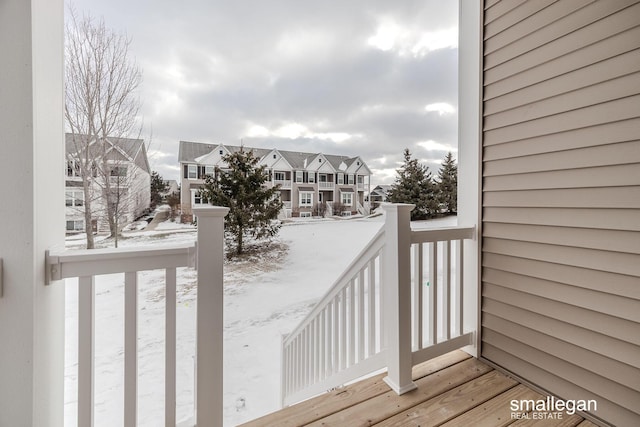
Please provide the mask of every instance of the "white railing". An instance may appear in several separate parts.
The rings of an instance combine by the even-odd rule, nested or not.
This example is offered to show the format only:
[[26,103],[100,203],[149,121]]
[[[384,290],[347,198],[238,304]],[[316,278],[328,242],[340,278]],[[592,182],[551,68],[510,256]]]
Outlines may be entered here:
[[289,404],[310,397],[385,366],[382,350],[382,329],[380,313],[381,302],[380,277],[380,256],[384,240],[384,231],[381,230],[350,265],[315,307],[296,329],[282,340],[282,394],[283,404]]
[[389,373],[385,380],[398,395],[416,388],[412,381],[411,370],[414,365],[453,350],[473,344],[473,331],[463,331],[464,302],[463,259],[463,240],[475,238],[475,227],[458,227],[411,231],[410,212],[414,205],[385,205],[386,218],[384,227],[353,262],[300,325],[282,341],[282,401],[286,406],[386,367]]
[[165,425],[176,426],[176,268],[199,266],[197,274],[198,292],[197,300],[196,395],[194,420],[201,425],[222,426],[222,324],[223,236],[223,219],[229,209],[217,207],[194,208],[194,213],[198,218],[198,243],[160,248],[146,247],[52,252],[47,254],[47,273],[52,281],[78,277],[78,426],[94,426],[94,404],[95,276],[124,272],[125,303],[124,370],[124,426],[137,426],[138,352],[138,272],[150,270],[164,270],[166,291],[165,368]]
[[291,209],[292,207],[292,202],[290,201],[285,201],[281,202],[283,203],[283,208],[287,209]]
[[318,182],[319,188],[321,190],[325,190],[329,189],[330,190],[335,188],[335,183],[333,182],[324,182],[320,181],[322,182]]
[[290,180],[274,180],[273,183],[275,185],[280,185],[280,188],[285,189],[291,189],[292,185],[292,181]]

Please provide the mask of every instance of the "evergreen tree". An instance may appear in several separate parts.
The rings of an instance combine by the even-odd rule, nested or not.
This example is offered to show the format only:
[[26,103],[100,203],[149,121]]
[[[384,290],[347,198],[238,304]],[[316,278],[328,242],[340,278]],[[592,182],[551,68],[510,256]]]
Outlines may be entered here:
[[445,209],[448,214],[457,213],[457,165],[450,151],[445,157],[441,166],[438,172],[438,181],[437,185],[438,189],[438,198],[441,208]]
[[411,220],[426,219],[435,216],[438,212],[438,203],[436,197],[436,191],[432,176],[427,167],[419,163],[417,159],[413,159],[408,148],[404,149],[404,163],[402,167],[396,171],[397,176],[388,193],[388,200],[393,203],[410,203],[416,206],[411,213]]
[[153,210],[158,204],[162,203],[165,194],[168,190],[168,185],[156,171],[152,171],[150,185],[150,206]]
[[252,152],[241,150],[225,155],[222,159],[227,166],[228,170],[222,170],[216,166],[215,176],[207,176],[201,195],[213,205],[224,206],[230,209],[225,221],[225,230],[234,237],[236,244],[236,254],[243,254],[243,237],[250,236],[257,239],[269,238],[276,235],[281,225],[273,223],[283,206],[282,202],[276,197],[279,186],[268,188],[263,185],[267,179],[264,166],[258,166],[259,159]]

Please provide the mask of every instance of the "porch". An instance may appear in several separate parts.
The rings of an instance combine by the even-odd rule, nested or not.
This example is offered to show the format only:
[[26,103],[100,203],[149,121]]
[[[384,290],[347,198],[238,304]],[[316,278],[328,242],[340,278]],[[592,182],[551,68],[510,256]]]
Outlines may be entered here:
[[412,378],[418,388],[399,397],[383,380],[385,372],[334,390],[244,424],[245,427],[271,426],[343,426],[408,426],[504,426],[595,427],[595,425],[578,415],[559,412],[512,411],[510,405],[511,400],[532,400],[547,399],[543,395],[492,368],[462,351],[456,350],[415,366],[412,371]]

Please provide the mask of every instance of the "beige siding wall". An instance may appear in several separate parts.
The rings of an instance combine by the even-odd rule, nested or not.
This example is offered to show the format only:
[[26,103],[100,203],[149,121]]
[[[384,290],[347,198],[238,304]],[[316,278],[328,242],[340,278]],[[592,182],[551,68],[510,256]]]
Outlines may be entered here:
[[564,399],[597,399],[598,409],[593,415],[617,426],[640,426],[640,2],[636,0],[554,0],[514,1],[485,1],[484,30],[484,66],[482,356]]

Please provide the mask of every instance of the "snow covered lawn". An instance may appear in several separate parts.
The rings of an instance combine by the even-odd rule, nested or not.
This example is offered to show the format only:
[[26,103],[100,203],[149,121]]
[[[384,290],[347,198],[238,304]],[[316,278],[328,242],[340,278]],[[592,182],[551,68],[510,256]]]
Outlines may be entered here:
[[[361,219],[295,222],[283,226],[277,239],[267,252],[241,261],[232,261],[225,265],[224,413],[225,425],[235,425],[279,409],[280,377],[280,336],[291,331],[382,225],[382,216],[372,219]],[[122,425],[124,309],[123,275],[109,275],[96,278],[96,400],[95,414],[96,426]],[[156,426],[164,424],[164,271],[153,271],[140,273],[139,296],[139,426]],[[178,404],[177,413],[179,422],[188,422],[192,417],[195,328],[195,271],[188,269],[178,269]],[[65,388],[65,425],[75,426],[77,407],[77,280],[67,280],[67,330]],[[195,230],[183,226],[174,230],[168,221],[155,231],[130,233],[120,241],[120,246],[184,243],[195,240]],[[68,246],[80,245],[82,241],[73,241]]]

